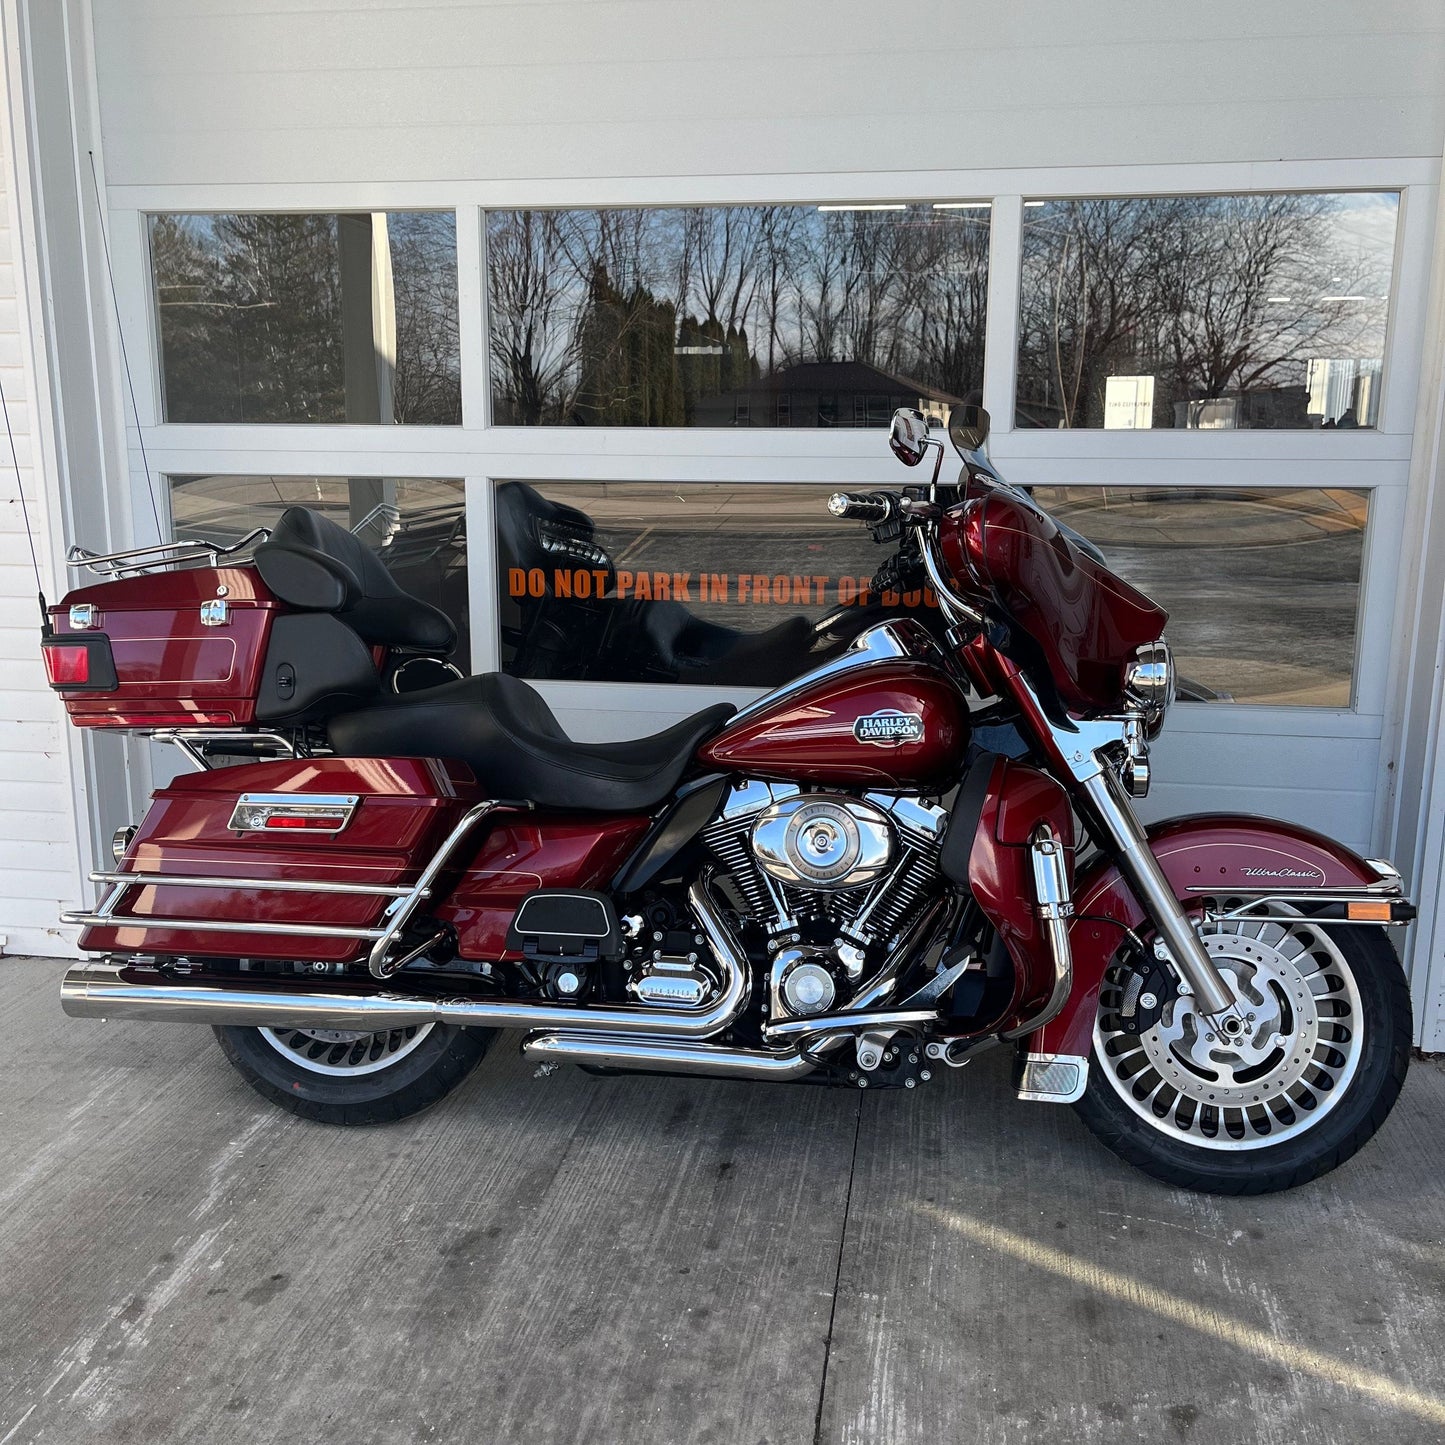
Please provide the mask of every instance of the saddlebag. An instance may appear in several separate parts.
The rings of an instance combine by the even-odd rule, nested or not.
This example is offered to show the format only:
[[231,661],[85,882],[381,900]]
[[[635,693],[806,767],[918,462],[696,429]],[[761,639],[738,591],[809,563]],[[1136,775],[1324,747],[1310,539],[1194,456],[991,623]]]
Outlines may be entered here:
[[[183,775],[157,791],[115,874],[102,883],[102,903],[81,934],[80,945],[86,951],[217,957],[247,957],[340,962],[366,956],[394,898],[414,885],[419,873],[479,793],[471,772],[459,764],[409,758],[357,759],[319,758],[250,764]],[[143,883],[143,875],[207,882]]]

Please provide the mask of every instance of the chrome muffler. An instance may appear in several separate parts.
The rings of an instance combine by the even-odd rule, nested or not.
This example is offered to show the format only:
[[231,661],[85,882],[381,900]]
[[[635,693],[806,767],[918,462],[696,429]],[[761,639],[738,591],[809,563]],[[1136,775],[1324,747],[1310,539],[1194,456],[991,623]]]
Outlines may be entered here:
[[439,1022],[464,1027],[512,1028],[674,1039],[701,1039],[731,1026],[746,1003],[748,979],[746,957],[699,882],[689,889],[689,903],[707,939],[723,979],[721,995],[707,1007],[683,1009],[537,1004],[508,1000],[427,997],[387,992],[302,991],[273,983],[248,982],[244,985],[161,975],[140,982],[128,976],[131,966],[106,959],[79,964],[66,972],[61,987],[62,1009],[70,1016],[378,1032]]

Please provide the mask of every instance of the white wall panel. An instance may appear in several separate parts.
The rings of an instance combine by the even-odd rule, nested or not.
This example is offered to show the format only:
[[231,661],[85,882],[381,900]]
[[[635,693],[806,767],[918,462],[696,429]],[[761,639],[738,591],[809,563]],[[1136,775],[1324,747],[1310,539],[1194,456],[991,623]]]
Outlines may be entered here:
[[153,184],[742,175],[1439,155],[1445,130],[1445,10],[1431,0],[1365,6],[1336,0],[1298,8],[1231,0],[1208,6],[1163,6],[1143,0],[1036,0],[1026,5],[932,0],[893,17],[869,0],[606,0],[523,4],[291,3],[261,7],[162,0],[94,0],[96,56],[110,183]]
[[34,377],[29,358],[29,314],[19,282],[15,172],[9,152],[9,129],[0,123],[0,380],[21,466],[17,477],[7,439],[0,433],[0,952],[50,955],[72,951],[74,930],[58,926],[58,913],[80,903],[79,856],[70,755],[61,705],[49,688],[40,658],[36,582],[20,499],[21,488],[36,532],[34,542],[44,570],[49,571],[48,505],[31,459],[40,451],[33,436]]

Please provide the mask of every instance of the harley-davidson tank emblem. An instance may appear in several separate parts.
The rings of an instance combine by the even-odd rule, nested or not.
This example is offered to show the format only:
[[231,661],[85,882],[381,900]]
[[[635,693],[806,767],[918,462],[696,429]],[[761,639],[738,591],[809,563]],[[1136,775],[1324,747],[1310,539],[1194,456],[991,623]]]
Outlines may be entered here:
[[856,741],[884,747],[896,747],[908,743],[922,741],[924,734],[923,718],[920,714],[891,710],[882,710],[857,718],[852,729]]

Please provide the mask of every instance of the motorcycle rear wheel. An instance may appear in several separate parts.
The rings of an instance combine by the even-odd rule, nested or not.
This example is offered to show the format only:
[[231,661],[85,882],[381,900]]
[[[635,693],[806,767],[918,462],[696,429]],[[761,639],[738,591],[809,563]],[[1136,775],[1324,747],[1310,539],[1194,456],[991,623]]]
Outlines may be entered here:
[[1303,915],[1297,921],[1220,924],[1201,936],[1256,1031],[1236,1049],[1214,1036],[1186,997],[1171,1001],[1153,1028],[1130,1035],[1119,1012],[1126,977],[1119,966],[1108,971],[1101,989],[1088,1086],[1075,1108],[1091,1131],[1117,1156],[1170,1185],[1219,1194],[1261,1194],[1295,1187],[1337,1168],[1366,1143],[1386,1119],[1400,1092],[1408,1067],[1412,1030],[1408,987],[1395,949],[1380,928],[1315,926]]
[[378,1124],[406,1118],[438,1102],[459,1085],[481,1061],[496,1031],[431,1024],[418,1028],[367,1033],[216,1025],[214,1032],[228,1060],[259,1094],[295,1115],[319,1122],[342,1126]]

